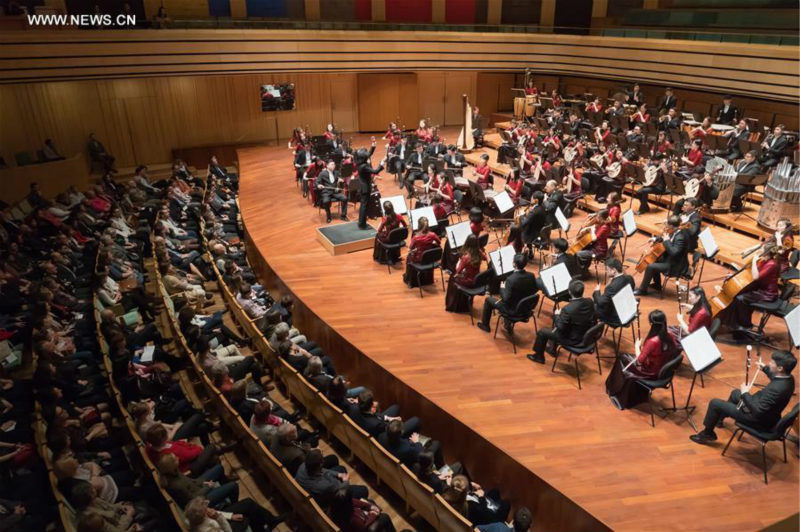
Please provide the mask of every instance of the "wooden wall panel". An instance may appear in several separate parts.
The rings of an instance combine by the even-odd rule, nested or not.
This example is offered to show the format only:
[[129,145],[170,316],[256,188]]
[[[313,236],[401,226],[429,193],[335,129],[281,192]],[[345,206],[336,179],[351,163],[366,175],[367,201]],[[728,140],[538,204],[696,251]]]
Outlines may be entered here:
[[[420,72],[417,74],[419,111],[421,117],[429,119],[432,125],[440,125],[444,124],[445,112],[445,72]],[[408,127],[415,127],[416,121],[409,124],[404,124]]]
[[477,74],[473,72],[450,72],[445,77],[445,125],[460,125],[464,123],[463,102],[462,95],[466,94],[471,102],[476,102],[476,84]]
[[529,66],[541,75],[615,79],[625,83],[635,78],[644,83],[668,84],[685,89],[732,93],[797,103],[799,65],[796,47],[649,39],[635,39],[591,36],[483,33],[281,30],[177,30],[168,32],[103,30],[91,32],[0,32],[4,55],[0,60],[0,84],[85,79],[293,72],[379,72],[436,70],[518,72]]
[[513,107],[511,103],[513,96],[511,89],[514,85],[514,74],[508,73],[490,73],[478,72],[476,80],[476,98],[474,102],[479,107],[481,115],[488,118],[493,113],[511,110]]

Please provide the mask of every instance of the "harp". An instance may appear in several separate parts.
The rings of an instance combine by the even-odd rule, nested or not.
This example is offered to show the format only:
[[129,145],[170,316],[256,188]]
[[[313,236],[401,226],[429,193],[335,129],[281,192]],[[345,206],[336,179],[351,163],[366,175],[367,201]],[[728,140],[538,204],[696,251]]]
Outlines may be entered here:
[[457,141],[457,148],[463,151],[471,151],[474,147],[474,142],[472,118],[472,109],[469,103],[467,95],[462,95],[463,103],[463,112],[464,122]]

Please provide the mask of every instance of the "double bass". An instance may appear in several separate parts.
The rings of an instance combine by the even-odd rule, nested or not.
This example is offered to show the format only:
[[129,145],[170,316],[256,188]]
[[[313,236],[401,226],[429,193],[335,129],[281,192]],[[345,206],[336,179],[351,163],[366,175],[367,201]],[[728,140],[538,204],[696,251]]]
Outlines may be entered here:
[[712,319],[732,304],[736,297],[751,284],[754,282],[751,263],[748,263],[725,280],[717,294],[709,299]]

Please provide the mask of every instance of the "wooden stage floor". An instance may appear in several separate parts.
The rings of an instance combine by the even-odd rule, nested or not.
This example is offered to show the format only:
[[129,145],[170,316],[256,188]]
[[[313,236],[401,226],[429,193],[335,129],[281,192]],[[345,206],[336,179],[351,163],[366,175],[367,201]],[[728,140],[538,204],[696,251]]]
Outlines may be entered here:
[[[270,288],[292,293],[297,300],[296,322],[334,358],[337,368],[355,383],[370,386],[384,405],[399,402],[404,416],[421,415],[424,432],[442,441],[448,460],[463,460],[476,480],[488,487],[499,486],[505,496],[533,508],[535,530],[760,530],[798,512],[798,458],[791,443],[788,464],[783,463],[779,444],[768,446],[769,485],[764,485],[760,467],[760,445],[747,438],[734,444],[725,457],[719,455],[733,425],[718,430],[720,443],[699,447],[687,438],[693,432],[682,413],[657,419],[652,429],[646,406],[624,412],[614,409],[603,388],[612,361],[603,360],[603,376],[598,374],[595,358],[580,360],[583,390],[578,390],[573,366],[560,362],[555,373],[526,359],[534,336],[532,324],[517,327],[518,355],[513,354],[508,338],[500,331],[496,340],[470,324],[468,315],[445,313],[441,283],[426,288],[424,297],[404,286],[400,267],[389,274],[385,266],[373,262],[370,251],[332,257],[315,239],[315,230],[325,219],[301,195],[294,182],[291,155],[284,145],[277,147],[239,149],[241,212],[248,235],[249,257]],[[744,378],[744,348],[721,345],[725,361],[711,371],[704,388],[696,387],[691,402],[698,407],[693,417],[699,425],[711,397],[726,397]],[[677,307],[672,287],[664,301],[652,296],[643,299],[643,332],[649,310],[663,309],[674,324]],[[685,363],[674,384],[678,403],[685,403],[692,376]],[[707,264],[703,278],[708,292],[726,271],[717,264]],[[769,329],[784,346],[788,343],[783,323],[772,319]],[[379,185],[385,196],[400,193],[387,172]],[[548,305],[539,319],[539,326],[551,326],[552,318]],[[663,407],[669,402],[669,391],[659,390],[653,395]],[[609,336],[602,340],[601,354],[614,355]],[[647,237],[637,233],[627,247],[635,250]],[[380,144],[372,161],[377,164],[384,152]],[[356,137],[355,146],[366,145],[368,136]],[[577,212],[571,221],[577,225],[585,214]],[[476,318],[483,303],[479,297],[475,303]],[[630,340],[625,340],[622,350],[631,351]],[[587,296],[596,283],[588,281]]]

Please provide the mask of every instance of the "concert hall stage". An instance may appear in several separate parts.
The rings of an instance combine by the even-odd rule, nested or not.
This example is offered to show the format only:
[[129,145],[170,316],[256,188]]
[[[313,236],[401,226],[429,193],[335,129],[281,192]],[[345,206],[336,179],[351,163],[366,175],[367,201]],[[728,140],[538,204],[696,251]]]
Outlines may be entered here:
[[[390,273],[366,252],[333,256],[315,242],[320,216],[295,186],[289,154],[283,143],[279,147],[239,149],[240,203],[251,263],[270,289],[296,296],[295,323],[330,354],[340,372],[375,391],[382,404],[400,403],[403,416],[419,415],[423,422],[422,432],[442,441],[446,459],[463,461],[474,478],[487,488],[497,486],[517,504],[527,504],[534,513],[534,530],[760,530],[798,513],[798,459],[790,443],[788,464],[783,463],[780,443],[767,446],[769,485],[763,483],[760,445],[747,437],[733,445],[725,457],[719,455],[733,424],[717,431],[721,440],[712,446],[698,446],[688,439],[693,432],[682,413],[659,418],[652,429],[646,405],[626,412],[615,409],[603,391],[612,360],[604,360],[600,376],[595,358],[580,358],[582,390],[577,387],[573,365],[562,358],[553,374],[548,366],[535,365],[525,358],[533,341],[533,324],[517,326],[517,355],[501,329],[496,340],[470,324],[469,315],[446,313],[440,283],[424,288],[424,298],[404,285],[399,265]],[[724,359],[693,392],[694,420],[700,425],[710,398],[724,398],[744,380],[744,348],[720,345]],[[674,324],[677,306],[672,285],[664,300],[650,295],[642,300],[642,330],[647,333],[647,312],[660,307]],[[692,376],[686,362],[674,382],[678,404],[685,403]],[[702,278],[710,281],[725,274],[723,267],[708,263]],[[389,173],[378,183],[386,196],[399,193]],[[784,323],[773,318],[768,329],[786,344]],[[538,320],[540,327],[552,325],[551,307],[547,304]],[[647,236],[637,233],[628,244],[629,255],[644,242]],[[653,398],[664,407],[670,402],[668,390],[656,390]],[[601,354],[614,356],[609,334],[601,342]],[[585,213],[578,210],[571,220],[576,228]],[[382,144],[372,159],[375,166],[384,154]],[[368,136],[356,136],[354,146],[366,145]],[[476,298],[474,313],[479,314],[483,299]],[[704,283],[709,292],[719,281]],[[627,339],[622,350],[633,349]],[[587,282],[587,296],[595,283]]]

